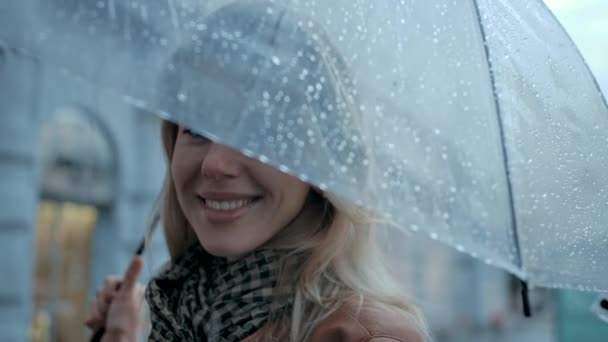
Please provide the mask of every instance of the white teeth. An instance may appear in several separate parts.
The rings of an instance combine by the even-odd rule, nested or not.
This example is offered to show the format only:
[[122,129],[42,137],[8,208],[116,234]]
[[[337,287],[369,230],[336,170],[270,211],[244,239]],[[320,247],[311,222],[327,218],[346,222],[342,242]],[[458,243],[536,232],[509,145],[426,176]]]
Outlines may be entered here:
[[216,210],[221,210],[226,211],[238,209],[251,203],[253,201],[250,199],[246,200],[230,201],[223,201],[205,200],[205,205],[210,208]]

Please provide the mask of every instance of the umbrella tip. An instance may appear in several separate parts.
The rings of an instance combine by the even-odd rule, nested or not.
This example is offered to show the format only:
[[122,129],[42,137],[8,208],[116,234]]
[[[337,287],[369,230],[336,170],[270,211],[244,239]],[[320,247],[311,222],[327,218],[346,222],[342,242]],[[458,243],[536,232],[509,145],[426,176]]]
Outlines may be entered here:
[[140,243],[138,247],[135,252],[135,255],[138,256],[142,255],[145,247],[145,237]]

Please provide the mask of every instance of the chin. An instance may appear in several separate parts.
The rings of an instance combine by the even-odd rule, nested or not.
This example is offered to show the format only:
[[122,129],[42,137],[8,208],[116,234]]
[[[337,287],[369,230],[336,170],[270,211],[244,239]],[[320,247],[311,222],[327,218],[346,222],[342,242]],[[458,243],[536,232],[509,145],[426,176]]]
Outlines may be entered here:
[[211,243],[207,240],[203,243],[200,238],[199,241],[206,252],[214,256],[221,257],[225,257],[231,259],[238,259],[239,257],[247,254],[254,250],[254,248],[247,248],[244,246],[240,246],[233,243],[232,244],[216,243]]

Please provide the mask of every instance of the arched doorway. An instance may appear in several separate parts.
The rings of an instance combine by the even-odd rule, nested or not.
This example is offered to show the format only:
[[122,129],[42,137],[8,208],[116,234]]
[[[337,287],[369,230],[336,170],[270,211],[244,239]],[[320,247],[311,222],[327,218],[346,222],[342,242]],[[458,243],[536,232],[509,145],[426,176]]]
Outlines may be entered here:
[[86,314],[91,244],[91,238],[101,209],[111,207],[114,201],[117,168],[116,155],[108,133],[94,114],[80,107],[66,107],[58,110],[42,128],[41,145],[42,168],[41,173],[41,195],[39,204],[36,237],[36,267],[34,301],[35,305],[32,329],[32,341],[85,341],[83,319]]

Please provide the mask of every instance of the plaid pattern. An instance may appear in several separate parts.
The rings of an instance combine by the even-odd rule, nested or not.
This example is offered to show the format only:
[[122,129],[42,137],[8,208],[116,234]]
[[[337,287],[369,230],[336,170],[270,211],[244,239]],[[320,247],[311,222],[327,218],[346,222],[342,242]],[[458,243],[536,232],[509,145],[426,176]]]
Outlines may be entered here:
[[[148,285],[146,291],[146,298],[150,307],[152,324],[149,342],[183,341],[233,342],[242,340],[259,329],[281,311],[290,305],[290,290],[276,288],[280,255],[276,251],[266,250],[255,251],[249,255],[229,264],[225,258],[212,257],[197,243],[189,249],[185,255],[168,268],[160,272]],[[278,296],[282,297],[279,302],[286,304],[279,308],[271,308],[272,300]]]

